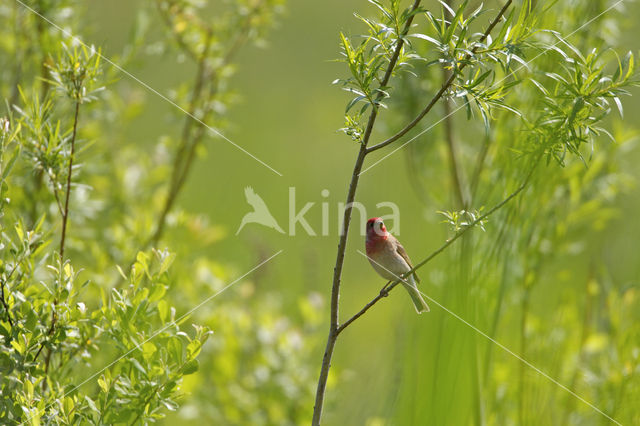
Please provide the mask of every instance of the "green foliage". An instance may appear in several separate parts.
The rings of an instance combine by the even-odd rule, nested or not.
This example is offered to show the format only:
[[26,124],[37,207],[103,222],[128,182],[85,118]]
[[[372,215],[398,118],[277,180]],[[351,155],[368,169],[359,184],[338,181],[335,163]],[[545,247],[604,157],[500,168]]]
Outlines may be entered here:
[[[234,285],[242,289],[239,296],[208,302],[244,271],[244,267],[220,264],[202,257],[203,249],[220,241],[226,231],[200,216],[180,210],[174,203],[210,129],[223,125],[225,114],[234,97],[230,84],[237,52],[249,43],[261,44],[282,8],[282,1],[224,1],[224,10],[212,10],[201,1],[156,1],[156,10],[142,9],[122,54],[110,58],[130,71],[149,59],[147,44],[170,59],[190,57],[197,70],[193,81],[184,78],[172,92],[175,102],[191,116],[175,109],[174,122],[184,120],[182,130],[156,134],[158,143],[134,141],[120,129],[138,126],[141,112],[156,101],[130,86],[97,50],[57,30],[20,5],[0,7],[3,24],[0,54],[5,62],[21,60],[0,73],[0,90],[7,99],[6,118],[0,120],[0,414],[1,424],[146,424],[152,422],[218,422],[228,424],[296,424],[309,415],[311,369],[305,360],[316,347],[309,336],[318,324],[319,301],[302,298],[298,324],[280,313],[278,304],[260,302],[271,297],[266,291],[257,292],[249,280]],[[32,8],[61,27],[77,29],[84,10],[75,1],[35,1]],[[264,386],[270,390],[257,398],[252,393]],[[230,400],[237,400],[236,409],[229,409]]]

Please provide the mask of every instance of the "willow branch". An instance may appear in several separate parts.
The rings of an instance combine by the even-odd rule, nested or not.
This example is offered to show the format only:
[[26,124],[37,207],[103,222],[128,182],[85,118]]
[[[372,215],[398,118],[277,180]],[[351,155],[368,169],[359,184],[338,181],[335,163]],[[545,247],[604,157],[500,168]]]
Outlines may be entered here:
[[193,115],[196,111],[197,106],[199,102],[207,71],[206,63],[211,39],[211,33],[209,33],[205,44],[205,48],[199,58],[195,81],[192,91],[188,110],[189,114],[185,119],[181,140],[174,158],[172,170],[172,175],[170,179],[170,187],[161,212],[158,218],[155,229],[145,246],[156,245],[163,234],[167,216],[172,207],[179,193],[179,189],[177,184],[183,168],[184,154],[188,148],[191,138],[192,127],[194,122]]
[[[199,144],[204,133],[204,123],[210,108],[206,110],[196,124],[193,118],[199,104],[203,97],[204,85],[208,82],[211,86],[209,93],[204,97],[209,100],[218,93],[216,85],[219,74],[216,70],[212,71],[207,67],[208,55],[213,40],[213,30],[208,28],[204,51],[200,56],[192,55],[197,61],[198,68],[188,110],[190,115],[186,119],[182,132],[181,141],[175,156],[173,165],[169,191],[155,229],[145,247],[156,245],[162,236],[166,222],[166,218],[185,183],[195,156],[196,149]],[[263,2],[258,2],[245,17],[244,22],[238,30],[234,39],[222,57],[219,67],[221,69],[230,63],[239,50],[247,41],[251,27],[251,20],[255,14],[259,12]],[[177,42],[183,50],[193,53],[183,39],[178,36]],[[193,129],[194,123],[197,127],[198,131],[194,136]],[[161,15],[163,10],[158,5]]]
[[[352,210],[360,174],[367,152],[367,148],[378,113],[378,106],[374,103],[370,114],[356,161],[349,186],[342,225],[332,283],[330,324],[326,347],[323,357],[316,393],[312,422],[313,426],[320,425],[326,387],[333,352],[338,335],[339,319],[339,303],[340,283]],[[381,87],[385,87],[390,79],[404,45],[405,36],[409,31],[415,15],[415,11],[419,8],[421,0],[415,0],[410,10],[410,14],[405,24],[386,69],[380,84]]]
[[[416,126],[431,110],[435,105],[444,95],[454,82],[456,78],[456,72],[452,72],[450,76],[436,94],[422,111],[409,123],[402,129],[394,135],[380,143],[367,148],[367,153],[373,152],[382,148],[398,140]],[[501,10],[490,24],[481,37],[478,43],[483,43],[501,19],[512,2],[512,0],[507,0]],[[460,72],[466,67],[471,56],[477,52],[480,44],[476,44],[476,46],[471,50],[471,54],[466,55],[457,69],[457,72]]]
[[69,212],[69,204],[71,189],[72,173],[75,151],[75,145],[77,133],[78,117],[79,117],[80,99],[76,99],[75,106],[73,129],[71,141],[71,147],[68,165],[66,185],[66,190],[63,214],[62,215],[62,227],[60,243],[60,250],[59,248],[61,263],[64,259],[65,244]]

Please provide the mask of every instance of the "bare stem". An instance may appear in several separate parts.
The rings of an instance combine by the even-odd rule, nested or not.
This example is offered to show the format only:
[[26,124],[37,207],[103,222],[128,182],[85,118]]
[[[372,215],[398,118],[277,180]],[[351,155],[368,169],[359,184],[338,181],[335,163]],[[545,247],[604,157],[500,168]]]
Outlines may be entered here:
[[[210,70],[207,64],[209,51],[213,37],[213,30],[209,29],[203,52],[198,57],[180,36],[175,37],[181,48],[190,54],[197,62],[198,68],[188,110],[189,114],[186,118],[179,146],[175,156],[169,190],[162,210],[159,216],[154,232],[144,247],[157,245],[164,232],[167,217],[172,208],[186,181],[194,159],[196,150],[204,133],[204,127],[203,123],[210,111],[210,107],[203,112],[197,124],[193,118],[203,97],[203,92],[207,93],[206,98],[210,99],[217,94],[217,86],[218,72]],[[251,20],[254,14],[258,12],[264,2],[258,2],[246,16],[234,39],[223,56],[219,66],[221,68],[230,63],[240,49],[247,41],[251,27]],[[169,18],[157,2],[159,11],[169,27],[171,27]],[[211,87],[208,93],[204,90],[206,82]],[[197,134],[193,132],[194,124],[197,128]]]
[[80,104],[80,99],[76,99],[73,129],[71,141],[71,149],[68,164],[68,169],[66,185],[66,190],[64,208],[62,214],[62,227],[60,243],[60,250],[59,250],[61,262],[64,262],[64,255],[66,235],[68,223],[69,209],[69,204],[71,189],[72,175],[72,171],[74,159],[78,120]]
[[166,218],[174,203],[179,191],[177,183],[182,173],[185,158],[185,154],[191,141],[191,133],[194,122],[193,117],[201,97],[207,71],[206,62],[211,39],[211,34],[209,33],[204,49],[198,60],[198,66],[194,85],[192,90],[190,104],[188,110],[189,114],[185,119],[181,140],[174,158],[174,163],[172,169],[172,175],[170,181],[170,187],[162,210],[159,216],[155,229],[146,246],[157,244],[163,233],[166,222]]
[[[62,213],[62,227],[59,252],[60,254],[60,267],[64,267],[64,255],[69,212],[69,204],[71,189],[72,173],[75,151],[75,146],[77,135],[78,122],[81,99],[78,94],[75,100],[74,118],[72,135],[70,144],[71,144],[67,173],[66,188],[64,207]],[[54,333],[57,320],[56,310],[57,300],[53,300],[51,323],[46,339],[42,343],[37,353],[34,358],[34,363],[45,345],[47,339]],[[48,373],[52,351],[49,349],[45,358],[45,375]],[[45,378],[42,385],[43,392],[46,391],[47,381]]]

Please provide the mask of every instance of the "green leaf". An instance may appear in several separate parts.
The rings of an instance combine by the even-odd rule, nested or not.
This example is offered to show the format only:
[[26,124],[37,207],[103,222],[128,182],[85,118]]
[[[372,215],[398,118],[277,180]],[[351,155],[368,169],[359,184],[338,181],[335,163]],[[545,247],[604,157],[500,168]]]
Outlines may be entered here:
[[189,375],[194,373],[198,371],[199,367],[199,361],[196,359],[192,359],[183,365],[182,369],[182,373],[185,375]]

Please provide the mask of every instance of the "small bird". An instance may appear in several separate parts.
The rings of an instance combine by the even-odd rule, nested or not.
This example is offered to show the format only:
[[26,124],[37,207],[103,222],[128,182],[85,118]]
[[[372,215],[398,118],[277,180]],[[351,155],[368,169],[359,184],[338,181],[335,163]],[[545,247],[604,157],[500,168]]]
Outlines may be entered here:
[[254,211],[248,213],[242,218],[241,223],[236,233],[237,236],[244,226],[249,223],[257,223],[276,230],[281,233],[285,233],[284,232],[270,212],[264,200],[254,191],[252,187],[245,187],[245,196],[248,204],[253,207]]
[[407,290],[414,304],[416,310],[419,314],[423,312],[429,312],[430,310],[426,302],[423,298],[417,287],[418,278],[415,272],[406,278],[402,276],[413,268],[411,261],[404,248],[396,238],[388,232],[382,219],[376,217],[368,220],[366,227],[366,254],[372,266],[379,275],[388,280],[396,280],[403,277],[402,283]]

